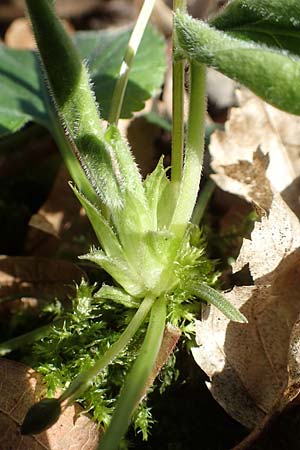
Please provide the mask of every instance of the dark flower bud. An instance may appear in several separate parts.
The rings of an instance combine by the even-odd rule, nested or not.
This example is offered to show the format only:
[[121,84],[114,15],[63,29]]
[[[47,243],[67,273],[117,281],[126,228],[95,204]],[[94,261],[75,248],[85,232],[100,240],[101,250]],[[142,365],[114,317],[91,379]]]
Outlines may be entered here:
[[40,401],[32,406],[28,411],[21,426],[21,434],[24,435],[36,434],[40,433],[49,428],[58,420],[61,413],[61,408],[60,403],[58,399],[52,398],[45,398]]

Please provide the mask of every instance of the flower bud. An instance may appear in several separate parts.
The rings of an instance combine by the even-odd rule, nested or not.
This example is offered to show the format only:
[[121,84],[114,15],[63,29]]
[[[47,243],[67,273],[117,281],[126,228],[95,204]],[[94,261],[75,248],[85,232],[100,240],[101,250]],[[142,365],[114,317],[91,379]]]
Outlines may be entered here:
[[52,398],[45,398],[40,401],[32,406],[28,411],[21,426],[21,434],[23,435],[36,434],[40,433],[49,428],[58,420],[61,413],[61,408],[60,403],[58,399]]

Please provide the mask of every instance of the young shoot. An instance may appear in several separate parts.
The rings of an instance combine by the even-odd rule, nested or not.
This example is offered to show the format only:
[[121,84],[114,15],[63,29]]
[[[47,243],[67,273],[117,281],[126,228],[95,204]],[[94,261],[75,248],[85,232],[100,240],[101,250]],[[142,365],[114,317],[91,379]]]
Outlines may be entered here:
[[[69,166],[80,164],[81,172],[70,170],[73,180],[72,189],[84,208],[99,241],[99,248],[92,248],[89,253],[81,257],[103,268],[114,280],[111,286],[103,286],[89,294],[89,315],[95,307],[100,315],[92,317],[98,334],[95,345],[100,347],[105,313],[114,311],[112,304],[122,308],[123,313],[113,317],[118,324],[115,334],[110,328],[111,338],[95,359],[84,366],[57,399],[52,401],[43,400],[29,410],[21,430],[24,434],[37,433],[52,425],[60,411],[78,399],[84,399],[85,394],[101,377],[115,360],[130,354],[132,343],[137,344],[128,372],[110,420],[102,420],[107,429],[99,444],[99,450],[113,450],[117,448],[129,425],[131,419],[146,391],[157,361],[167,321],[188,334],[203,301],[216,306],[229,318],[237,322],[246,323],[246,317],[225,299],[222,294],[214,289],[217,279],[213,264],[205,257],[205,244],[198,227],[190,222],[197,199],[203,160],[206,101],[205,88],[205,65],[190,61],[190,98],[186,137],[183,132],[183,69],[186,62],[183,58],[174,62],[173,154],[170,181],[161,160],[153,172],[143,180],[127,142],[120,133],[117,126],[130,68],[153,7],[154,0],[145,0],[128,46],[113,96],[108,128],[100,116],[91,85],[87,67],[80,59],[71,39],[64,30],[54,10],[53,2],[46,0],[26,0],[28,13],[31,20],[48,85],[66,139],[62,153]],[[81,319],[76,320],[74,311],[72,322],[78,327]],[[186,7],[182,0],[178,5],[182,11]],[[66,143],[70,156],[66,156]],[[76,314],[81,314],[77,304]],[[177,45],[176,33],[173,41]]]

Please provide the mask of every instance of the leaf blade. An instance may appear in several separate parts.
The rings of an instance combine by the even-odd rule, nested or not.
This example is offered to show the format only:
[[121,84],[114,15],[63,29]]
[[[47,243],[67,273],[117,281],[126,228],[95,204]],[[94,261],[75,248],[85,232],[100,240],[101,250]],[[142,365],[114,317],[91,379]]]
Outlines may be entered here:
[[[45,101],[41,86],[44,76],[35,52],[28,50],[15,50],[0,44],[0,139],[23,128],[26,124],[32,121],[39,123],[51,131],[51,116],[53,112],[49,111],[49,105]],[[115,82],[129,36],[131,30],[123,29],[116,32],[106,31],[95,32],[91,31],[75,33],[74,41],[83,59],[87,61],[91,74],[96,93],[97,100],[100,104],[102,117],[107,119],[109,112],[109,105]],[[162,38],[152,29],[148,28],[133,65],[121,117],[130,117],[134,111],[141,109],[148,98],[159,89],[162,83],[166,64],[164,44]],[[155,77],[150,80],[146,75],[150,65],[156,66]],[[148,45],[153,56],[145,66]],[[102,55],[103,50],[107,52]],[[115,51],[114,46],[118,47]]]
[[187,57],[194,61],[212,66],[226,75],[242,83],[266,101],[279,108],[295,114],[300,114],[299,104],[300,100],[299,88],[300,68],[300,58],[296,55],[275,47],[269,47],[265,44],[232,36],[229,32],[224,32],[211,27],[205,23],[194,19],[185,14],[177,12],[175,22],[179,45],[178,56]]
[[219,292],[214,289],[205,283],[200,282],[193,285],[191,289],[194,295],[196,295],[200,298],[208,303],[213,305],[223,313],[226,317],[235,322],[244,323],[248,322],[245,316],[234,306]]

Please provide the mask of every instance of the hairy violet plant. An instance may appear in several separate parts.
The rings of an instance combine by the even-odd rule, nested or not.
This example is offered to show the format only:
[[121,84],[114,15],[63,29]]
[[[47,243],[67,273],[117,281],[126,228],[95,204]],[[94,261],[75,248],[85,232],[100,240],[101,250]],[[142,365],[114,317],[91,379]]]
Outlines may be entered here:
[[[84,393],[107,369],[112,361],[123,356],[133,341],[132,363],[115,404],[111,420],[102,417],[102,421],[107,427],[99,445],[100,450],[112,450],[117,448],[146,389],[160,349],[167,321],[185,331],[199,309],[199,300],[213,304],[232,320],[246,323],[245,317],[230,304],[212,286],[216,280],[211,264],[205,258],[203,241],[197,226],[190,223],[197,199],[202,167],[204,142],[205,92],[205,65],[210,65],[245,84],[272,104],[294,113],[299,113],[299,50],[300,6],[296,1],[288,0],[284,6],[277,0],[234,0],[209,24],[194,20],[186,14],[184,0],[175,0],[173,87],[173,138],[171,180],[167,178],[162,160],[153,172],[143,181],[127,143],[121,135],[117,126],[131,65],[154,4],[154,0],[145,0],[144,4],[129,42],[113,95],[108,125],[101,119],[86,66],[81,60],[71,40],[66,34],[53,9],[53,2],[49,0],[25,0],[34,31],[47,81],[63,129],[64,141],[62,152],[74,182],[72,189],[85,209],[99,241],[100,248],[93,248],[84,258],[103,268],[114,279],[114,286],[103,285],[98,291],[86,286],[79,287],[74,306],[77,316],[68,319],[76,331],[76,321],[100,317],[98,326],[99,338],[93,345],[99,345],[95,360],[86,365],[57,399],[46,399],[30,408],[22,427],[22,433],[37,433],[52,425],[64,407],[78,399],[84,398]],[[101,347],[101,315],[106,311],[114,312],[114,303],[117,316],[116,334]],[[183,111],[183,72],[187,60],[190,66],[189,109],[186,136],[184,132]]]

